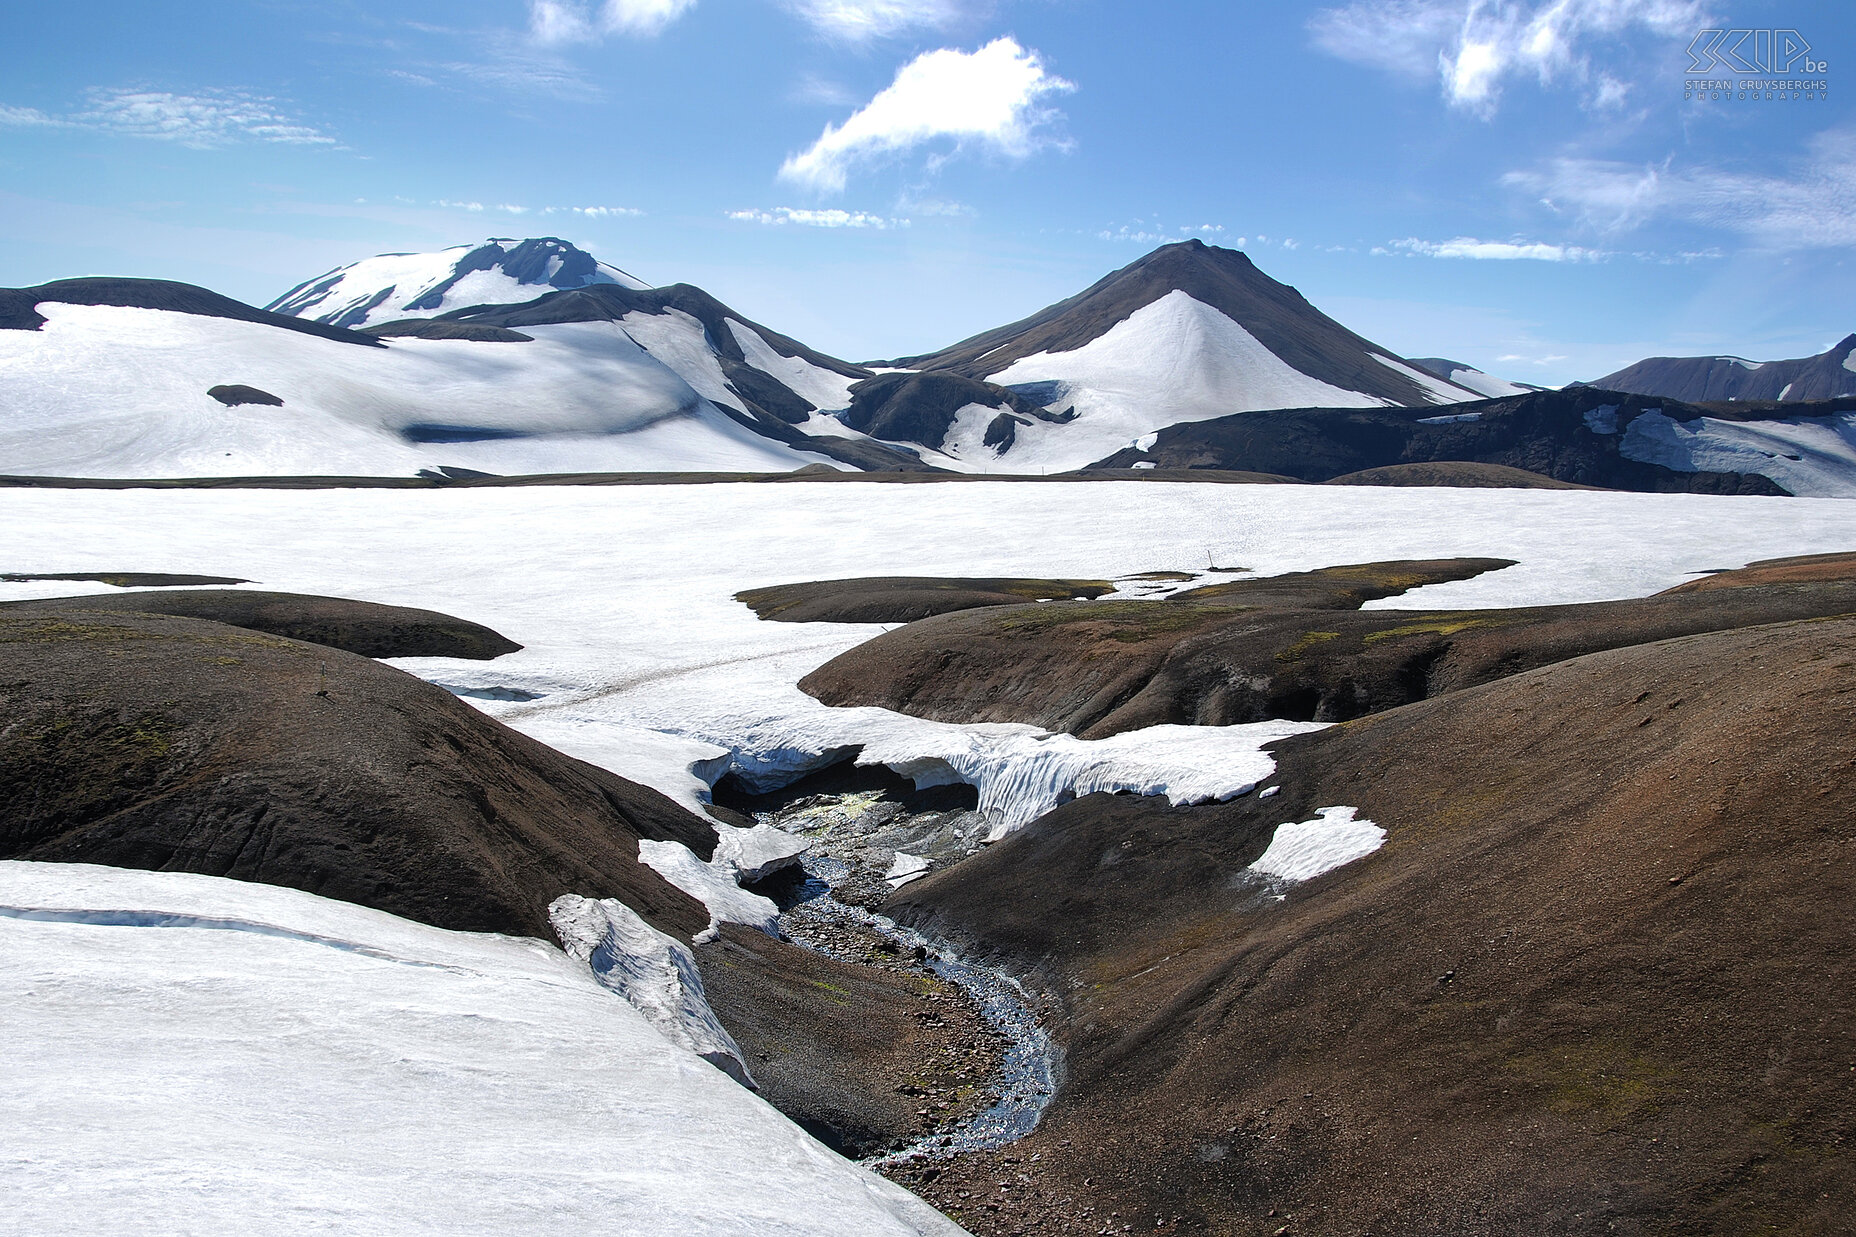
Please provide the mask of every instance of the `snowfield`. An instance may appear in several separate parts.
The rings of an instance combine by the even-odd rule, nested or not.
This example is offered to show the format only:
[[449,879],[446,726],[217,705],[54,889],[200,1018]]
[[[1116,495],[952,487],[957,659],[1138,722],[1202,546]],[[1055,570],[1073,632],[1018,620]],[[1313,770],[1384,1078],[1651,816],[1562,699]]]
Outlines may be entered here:
[[182,1232],[199,1237],[308,1232],[450,1236],[570,1232],[775,1237],[957,1237],[963,1231],[912,1195],[825,1149],[724,1073],[662,1037],[633,1006],[599,985],[585,966],[541,941],[445,931],[292,890],[188,874],[135,872],[85,865],[0,862],[0,1030],[8,1049],[0,1096],[9,1131],[0,1184],[6,1230],[36,1236]]
[[[40,331],[0,330],[0,386],[8,416],[0,427],[0,471],[16,474],[127,477],[290,475],[409,476],[421,469],[449,466],[499,473],[661,470],[784,471],[825,460],[755,434],[732,420],[614,323],[576,323],[527,328],[529,343],[392,338],[384,349],[356,345],[259,324],[149,309],[43,303]],[[206,392],[230,383],[251,386],[283,399],[283,406],[223,406]]]
[[[1834,500],[1536,491],[1196,485],[1128,482],[897,484],[841,482],[408,491],[170,491],[0,490],[0,525],[12,531],[0,571],[170,571],[250,578],[254,588],[325,594],[439,610],[489,625],[527,647],[488,663],[414,658],[394,663],[463,694],[477,707],[553,746],[698,806],[709,784],[731,768],[749,784],[767,789],[856,751],[929,782],[973,782],[1001,831],[1090,788],[1166,793],[1183,802],[1229,797],[1267,777],[1271,761],[1257,751],[1284,727],[1159,727],[1090,743],[1014,725],[950,725],[872,708],[827,709],[794,686],[809,671],[882,630],[878,625],[764,623],[732,597],[740,589],[806,580],[879,575],[975,575],[1110,578],[1163,568],[1203,572],[1209,559],[1270,574],[1352,562],[1465,555],[1515,558],[1517,566],[1372,605],[1468,608],[1635,597],[1754,559],[1856,548],[1856,504]],[[106,585],[0,582],[0,600],[110,591]]]

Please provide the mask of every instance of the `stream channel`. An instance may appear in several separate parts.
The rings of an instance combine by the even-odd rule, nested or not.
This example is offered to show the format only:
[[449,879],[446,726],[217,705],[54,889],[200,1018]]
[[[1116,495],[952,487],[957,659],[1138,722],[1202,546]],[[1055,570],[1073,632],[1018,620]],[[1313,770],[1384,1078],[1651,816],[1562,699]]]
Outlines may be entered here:
[[817,942],[816,926],[837,924],[877,934],[942,979],[959,987],[1002,1044],[1000,1071],[987,1081],[994,1102],[953,1125],[937,1128],[903,1147],[861,1161],[871,1167],[883,1167],[917,1159],[937,1159],[1006,1146],[1033,1131],[1054,1093],[1061,1069],[1061,1052],[1038,1021],[1032,1000],[1018,981],[1003,972],[959,955],[949,943],[916,931],[869,909],[898,884],[889,874],[899,867],[938,870],[978,850],[990,824],[974,807],[972,787],[944,787],[921,793],[888,770],[854,770],[842,766],[823,780],[812,776],[786,790],[758,796],[730,796],[719,786],[718,800],[752,815],[756,823],[771,824],[813,842],[800,867],[763,891],[781,908],[780,925],[786,936],[807,947],[833,953]]

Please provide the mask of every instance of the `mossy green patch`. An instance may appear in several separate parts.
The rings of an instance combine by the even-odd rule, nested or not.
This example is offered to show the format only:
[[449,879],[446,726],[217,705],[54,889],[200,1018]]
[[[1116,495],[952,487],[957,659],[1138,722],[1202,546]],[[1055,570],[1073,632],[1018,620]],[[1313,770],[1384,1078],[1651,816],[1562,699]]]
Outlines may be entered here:
[[1339,633],[1330,631],[1310,631],[1300,636],[1295,642],[1275,654],[1277,661],[1289,662],[1299,660],[1303,654],[1321,644],[1339,638]]

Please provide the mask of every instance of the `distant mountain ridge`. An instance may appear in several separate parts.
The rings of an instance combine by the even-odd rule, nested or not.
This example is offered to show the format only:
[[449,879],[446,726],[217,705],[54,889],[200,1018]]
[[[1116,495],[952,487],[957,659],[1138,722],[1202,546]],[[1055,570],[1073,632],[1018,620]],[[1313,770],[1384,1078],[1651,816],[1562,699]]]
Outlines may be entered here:
[[265,307],[269,311],[342,327],[364,327],[407,318],[436,316],[472,306],[526,302],[554,290],[609,284],[640,290],[650,285],[557,237],[527,239],[493,238],[476,245],[460,245],[433,253],[397,253],[380,255],[343,266],[294,287]]
[[1856,394],[1856,333],[1850,334],[1823,353],[1808,357],[1759,363],[1734,356],[1650,357],[1585,385],[1694,402],[1741,400],[1811,401]]

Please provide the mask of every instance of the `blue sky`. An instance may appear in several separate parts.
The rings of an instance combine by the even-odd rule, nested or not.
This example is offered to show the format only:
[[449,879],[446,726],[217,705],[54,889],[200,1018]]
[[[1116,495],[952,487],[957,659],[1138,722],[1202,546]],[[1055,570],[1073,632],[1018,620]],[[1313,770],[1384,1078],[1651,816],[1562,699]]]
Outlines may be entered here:
[[[9,71],[0,82],[0,286],[96,273],[186,279],[259,304],[320,271],[380,251],[429,249],[495,236],[560,235],[654,283],[694,282],[765,324],[853,360],[927,351],[1059,300],[1164,241],[1193,236],[1239,248],[1348,326],[1405,355],[1446,355],[1524,382],[1591,378],[1646,355],[1730,352],[1762,359],[1815,353],[1856,328],[1856,123],[1840,89],[1856,36],[1856,7],[1843,2],[1714,4],[1709,0],[1410,0],[1302,5],[1084,0],[313,0],[27,6],[8,15]],[[1808,46],[1789,75],[1831,81],[1826,98],[1683,100],[1694,35],[1707,28],[1793,29]]]

